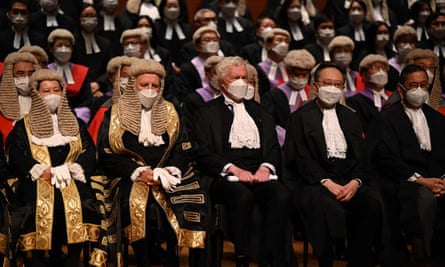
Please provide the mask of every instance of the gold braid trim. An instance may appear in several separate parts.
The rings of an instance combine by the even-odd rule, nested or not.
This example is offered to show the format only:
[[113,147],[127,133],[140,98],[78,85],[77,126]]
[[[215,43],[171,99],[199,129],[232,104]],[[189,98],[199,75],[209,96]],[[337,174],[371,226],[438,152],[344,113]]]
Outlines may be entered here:
[[[54,187],[48,182],[38,179],[37,182],[36,217],[36,232],[20,236],[19,243],[23,250],[31,250],[35,249],[44,250],[51,250],[51,241],[53,221],[54,203]],[[76,185],[73,180],[71,183],[61,190],[64,206],[66,224],[66,228],[68,244],[79,243],[87,241],[98,241],[100,229],[98,225],[83,224],[82,207],[79,193]],[[47,147],[34,144],[31,140],[31,131],[30,127],[29,116],[25,116],[24,121],[32,155],[40,163],[48,166],[52,166],[49,152]],[[75,161],[82,152],[82,145],[79,133],[76,141],[70,142],[70,150],[66,158],[65,163],[71,163]]]
[[107,258],[107,254],[105,251],[95,248],[94,247],[92,254],[91,252],[89,264],[93,266],[100,267],[106,267]]
[[6,250],[8,242],[8,237],[4,234],[0,233],[0,253],[3,253],[1,254],[6,255]]
[[146,222],[145,218],[147,202],[149,194],[150,187],[142,182],[134,182],[130,194],[130,216],[131,224],[125,229],[125,233],[130,243],[143,239],[146,235],[145,231],[146,227]]

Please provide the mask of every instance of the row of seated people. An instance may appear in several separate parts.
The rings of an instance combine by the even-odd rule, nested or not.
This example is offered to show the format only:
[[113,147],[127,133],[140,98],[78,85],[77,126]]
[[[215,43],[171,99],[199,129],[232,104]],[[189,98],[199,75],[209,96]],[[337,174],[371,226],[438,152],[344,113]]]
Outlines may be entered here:
[[[113,97],[107,101],[109,106],[92,137],[96,142],[100,168],[110,181],[109,186],[121,192],[118,205],[122,218],[121,225],[137,256],[139,266],[148,266],[147,241],[149,228],[147,203],[157,203],[165,213],[170,226],[167,267],[178,265],[176,246],[203,247],[207,217],[205,195],[210,194],[212,201],[223,203],[227,207],[229,225],[235,245],[236,261],[239,266],[247,266],[249,262],[249,212],[255,204],[260,207],[264,220],[260,265],[285,266],[284,249],[276,244],[284,244],[290,208],[295,204],[301,212],[304,224],[322,267],[332,265],[332,240],[348,236],[351,249],[350,264],[356,266],[372,266],[374,253],[399,248],[399,213],[403,227],[414,239],[416,257],[420,259],[437,256],[431,246],[435,214],[434,205],[442,205],[443,183],[439,178],[443,173],[440,135],[443,117],[436,111],[441,89],[430,82],[426,71],[417,60],[419,55],[434,62],[430,53],[413,52],[412,63],[421,65],[416,68],[411,66],[401,75],[397,87],[399,97],[388,110],[378,115],[369,124],[362,124],[358,107],[356,114],[339,103],[344,92],[347,76],[342,66],[325,62],[313,70],[316,60],[305,50],[290,51],[285,57],[290,76],[289,82],[267,93],[283,92],[285,97],[299,101],[284,104],[283,109],[289,106],[287,125],[279,125],[272,114],[259,105],[258,73],[241,58],[211,57],[205,65],[208,85],[190,96],[189,115],[180,119],[180,110],[163,98],[166,74],[164,68],[154,61],[123,57],[110,62],[110,74],[113,78]],[[13,128],[11,133],[6,132],[6,152],[12,173],[22,181],[17,189],[20,207],[27,207],[23,216],[29,219],[19,237],[24,250],[35,250],[31,260],[42,261],[42,254],[38,250],[53,250],[51,244],[34,242],[41,217],[35,217],[41,190],[51,183],[49,198],[43,201],[63,218],[70,211],[68,206],[56,206],[50,196],[63,199],[57,203],[67,203],[66,189],[77,185],[84,213],[97,196],[86,193],[89,189],[80,189],[96,169],[83,164],[94,164],[95,146],[82,124],[76,121],[65,97],[65,79],[55,71],[41,70],[35,57],[25,52],[11,53],[5,61],[5,71],[0,85],[2,114],[15,114],[17,122],[6,124]],[[389,67],[386,58],[372,54],[360,62],[360,73],[369,92],[384,87]],[[58,240],[55,244],[70,243],[69,259],[78,260],[79,246],[74,245],[87,240],[99,241],[84,234],[80,240]],[[383,97],[378,100],[370,94],[371,106],[378,111],[382,110]],[[380,180],[397,182],[383,187],[390,194],[380,194]],[[211,179],[195,179],[197,174],[213,179],[208,189],[199,185]],[[394,121],[380,122],[394,110],[398,112]],[[308,83],[311,70],[313,92],[303,91]],[[179,206],[191,203],[201,208],[189,210]],[[407,198],[419,207],[418,211],[407,206]],[[19,90],[31,92],[31,99],[23,98]],[[189,195],[183,193],[190,187],[201,192]],[[362,151],[364,135],[369,143],[366,153]],[[394,125],[400,117],[406,118],[400,128]],[[96,249],[93,259],[106,259]],[[381,262],[398,259],[383,254]],[[421,194],[423,203],[416,202],[416,194]],[[65,219],[66,231],[73,226]],[[29,84],[20,77],[31,76]],[[28,104],[28,112],[21,109]],[[383,229],[391,231],[385,236]],[[385,224],[387,217],[392,224]],[[189,165],[196,160],[197,166]],[[280,160],[284,150],[284,161]],[[394,207],[389,203],[400,203]]]

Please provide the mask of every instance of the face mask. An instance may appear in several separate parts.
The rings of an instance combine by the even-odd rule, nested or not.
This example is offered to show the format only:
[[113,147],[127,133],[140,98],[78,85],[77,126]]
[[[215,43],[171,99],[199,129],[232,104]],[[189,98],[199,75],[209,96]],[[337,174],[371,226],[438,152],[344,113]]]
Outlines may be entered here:
[[352,60],[352,53],[342,52],[334,55],[334,58],[335,62],[343,66],[344,67],[348,67],[350,64]]
[[291,76],[289,79],[288,83],[290,84],[292,88],[291,89],[299,91],[303,89],[307,85],[308,79],[295,77],[296,76]]
[[247,88],[248,87],[246,82],[242,79],[237,79],[229,84],[228,91],[236,100],[240,100],[244,98],[246,96]]
[[334,36],[335,33],[333,29],[321,29],[319,32],[319,38],[320,42],[327,45],[331,40]]
[[206,44],[201,45],[202,52],[212,54],[216,54],[219,50],[219,42],[215,42],[213,41]]
[[28,17],[23,16],[19,15],[15,15],[17,16],[12,16],[10,17],[11,23],[15,26],[23,27],[27,25],[28,23]]
[[109,12],[114,11],[114,10],[118,5],[118,0],[103,0],[102,5],[104,11]]
[[47,105],[50,111],[50,112],[54,114],[59,106],[61,100],[61,96],[56,94],[50,94],[43,97],[43,98]]
[[318,96],[319,99],[324,103],[329,105],[333,105],[339,102],[343,94],[342,90],[334,86],[321,86],[323,87],[319,87]]
[[140,48],[140,44],[128,44],[128,45],[124,47],[124,52],[123,50],[124,55],[131,57],[135,57],[139,58],[141,55]]
[[301,18],[301,9],[299,8],[291,8],[293,9],[288,9],[287,12],[288,19],[295,22],[300,20]]
[[445,37],[445,27],[438,27],[440,28],[436,28],[432,30],[431,34],[435,39],[439,40],[443,40]]
[[387,34],[377,34],[376,37],[376,46],[380,47],[384,47],[389,41],[389,35]]
[[261,38],[264,40],[268,32],[269,33],[272,29],[272,27],[267,27],[263,29],[260,34]]
[[217,91],[219,91],[219,88],[218,79],[216,75],[215,74],[212,78],[211,76],[210,83],[210,84],[212,88],[213,89]]
[[152,28],[144,26],[145,27],[142,27],[140,28],[142,32],[143,32],[147,35],[148,39],[150,39],[152,35]]
[[85,32],[89,33],[94,31],[98,23],[97,18],[95,17],[83,17],[81,18],[80,19],[80,25]]
[[429,70],[426,71],[428,76],[428,82],[430,86],[433,82],[434,80],[434,73],[433,73]]
[[381,4],[381,0],[373,0],[373,5],[376,6],[380,5]]
[[418,15],[418,20],[417,22],[421,24],[424,24],[426,20],[427,17],[431,14],[430,11],[424,10],[426,11],[420,11]]
[[255,90],[255,89],[252,85],[248,84],[246,94],[244,97],[245,100],[250,100],[254,98]]
[[401,44],[397,45],[398,54],[402,56],[404,56],[409,52],[415,48],[410,44],[408,43],[399,43]]
[[40,0],[40,5],[45,12],[50,13],[54,12],[56,11],[58,6],[57,1],[58,0]]
[[213,27],[211,28],[217,29],[217,24],[215,22],[211,21],[206,25],[209,27]]
[[237,10],[237,5],[235,3],[231,2],[224,4],[221,9],[224,14],[229,17],[233,17],[235,14],[236,8]]
[[180,11],[179,8],[173,7],[171,8],[169,8],[165,10],[164,15],[167,19],[172,20],[172,21],[177,19],[179,16]]
[[121,91],[123,91],[125,88],[128,82],[129,78],[120,78],[119,83]]
[[384,86],[387,84],[388,80],[388,74],[385,72],[381,70],[376,73],[372,74],[370,78],[370,82],[371,82],[380,87],[380,86]]
[[272,52],[273,51],[277,54],[283,57],[285,57],[287,55],[289,46],[288,44],[284,42],[280,42],[279,44],[272,48]]
[[17,90],[20,95],[25,96],[29,96],[30,94],[29,81],[29,77],[27,76],[23,77],[20,77],[14,78],[14,83]]
[[420,87],[406,91],[406,98],[405,100],[411,105],[417,108],[424,104],[428,97],[428,92]]
[[350,21],[354,24],[361,24],[363,22],[364,18],[364,12],[358,10],[354,10],[350,13],[349,17]]
[[65,46],[64,46],[56,48],[53,54],[58,63],[64,64],[68,63],[71,58],[72,53],[72,49]]
[[151,109],[153,104],[155,100],[158,95],[158,93],[156,90],[152,89],[146,89],[144,90],[138,91],[138,93],[139,99],[143,107],[147,109]]

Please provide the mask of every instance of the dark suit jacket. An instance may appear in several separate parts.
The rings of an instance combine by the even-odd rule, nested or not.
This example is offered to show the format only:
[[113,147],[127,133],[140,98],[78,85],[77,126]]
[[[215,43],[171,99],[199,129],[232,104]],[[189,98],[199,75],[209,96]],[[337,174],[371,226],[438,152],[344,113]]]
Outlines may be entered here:
[[111,49],[110,42],[106,39],[100,36],[95,35],[96,41],[101,51],[101,52],[88,55],[86,53],[85,45],[85,41],[81,33],[79,31],[75,36],[76,41],[74,45],[73,52],[73,56],[72,61],[79,64],[84,65],[89,67],[89,74],[91,78],[91,81],[94,81],[102,74],[106,73],[106,69],[108,62],[111,58]]
[[304,49],[308,50],[312,55],[315,59],[317,63],[320,63],[324,61],[323,50],[323,49],[321,46],[314,42],[315,43],[311,43],[305,46]]
[[181,103],[185,97],[199,88],[202,88],[202,81],[200,76],[194,65],[190,62],[187,62],[181,65],[181,70],[176,77],[175,82],[175,88],[176,96]]
[[336,104],[336,112],[342,129],[348,145],[347,157],[343,163],[343,168],[336,168],[331,160],[327,158],[326,145],[322,125],[323,114],[315,99],[303,106],[291,115],[288,125],[285,147],[285,161],[286,167],[293,171],[300,183],[308,185],[319,184],[322,179],[329,178],[336,180],[341,183],[346,183],[353,178],[366,179],[363,169],[363,157],[362,153],[363,143],[362,132],[360,122],[354,112],[342,105]]
[[375,106],[373,101],[367,97],[362,94],[359,93],[355,95],[346,99],[346,104],[355,110],[360,119],[362,126],[365,131],[366,132],[368,124],[369,124],[371,120],[375,115],[379,113],[378,109]]
[[[8,25],[5,31],[0,32],[0,40],[2,40],[0,43],[0,61],[3,61],[4,59],[9,53],[17,51],[18,50],[13,47],[14,38],[15,34],[12,29],[10,25]],[[46,50],[48,49],[47,40],[44,35],[38,32],[30,30],[28,30],[28,35],[31,45],[37,45]]]
[[[192,133],[193,138],[198,146],[197,156],[198,168],[203,172],[212,177],[220,177],[220,173],[225,165],[231,162],[236,164],[241,163],[240,167],[249,162],[244,162],[245,159],[227,157],[227,152],[226,147],[231,147],[228,143],[230,130],[233,119],[233,114],[229,108],[224,102],[224,96],[219,97],[210,101],[196,112],[194,118],[195,123]],[[273,165],[279,172],[281,153],[276,135],[272,118],[268,112],[252,99],[251,101],[244,101],[246,110],[255,122],[259,131],[261,142],[261,152],[262,158],[255,170],[248,171],[255,171],[261,163],[267,162]]]
[[260,62],[263,61],[261,57],[262,50],[262,46],[257,42],[253,42],[255,43],[252,43],[242,47],[239,52],[239,56],[247,60],[250,64],[255,65],[256,65]]
[[73,19],[67,15],[57,14],[56,17],[58,23],[58,27],[47,27],[46,24],[46,15],[44,14],[40,11],[39,11],[32,14],[29,24],[30,31],[35,31],[41,33],[45,35],[46,39],[50,33],[51,32],[55,29],[59,28],[63,28],[68,30],[74,33],[77,28]]
[[179,39],[175,31],[173,29],[173,35],[171,40],[165,40],[165,33],[167,28],[167,24],[162,20],[155,21],[155,30],[158,34],[157,39],[159,45],[169,50],[172,60],[176,57],[181,47],[186,43],[192,40],[193,31],[191,27],[187,24],[180,22],[178,22],[186,38],[182,40]]
[[105,31],[104,28],[104,19],[102,15],[98,15],[98,25],[97,29],[98,35],[103,37],[107,39],[110,43],[111,47],[111,56],[113,57],[122,55],[123,51],[122,49],[122,45],[120,43],[120,38],[124,28],[119,18],[115,17],[114,21],[115,25],[115,31]]
[[221,39],[223,39],[231,43],[237,54],[242,47],[256,41],[254,26],[252,22],[242,17],[237,18],[244,30],[241,32],[237,32],[234,28],[232,33],[226,32],[226,22],[223,18],[218,18],[218,31],[221,35]]
[[308,26],[306,26],[301,23],[300,24],[300,29],[304,38],[303,39],[298,41],[294,39],[291,33],[290,27],[288,23],[284,23],[286,24],[280,25],[280,27],[288,31],[291,35],[291,40],[289,46],[289,50],[297,49],[301,49],[305,47],[307,45],[314,42],[316,40],[312,29]]
[[366,140],[367,164],[372,167],[379,179],[384,197],[388,200],[385,204],[388,208],[388,212],[394,216],[393,220],[401,221],[406,234],[410,237],[422,234],[417,205],[417,191],[421,184],[406,181],[415,171],[425,177],[439,177],[445,173],[445,140],[443,136],[445,129],[445,117],[425,104],[421,106],[428,123],[432,148],[430,152],[421,150],[411,122],[405,112],[402,103],[398,102],[376,116],[369,125]]

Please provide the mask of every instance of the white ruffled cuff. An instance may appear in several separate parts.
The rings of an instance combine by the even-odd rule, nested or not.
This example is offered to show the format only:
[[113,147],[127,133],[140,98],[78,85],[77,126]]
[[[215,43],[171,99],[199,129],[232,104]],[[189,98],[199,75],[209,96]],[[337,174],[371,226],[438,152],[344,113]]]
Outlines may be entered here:
[[43,173],[49,166],[42,164],[35,164],[31,169],[29,172],[29,173],[31,176],[32,181],[35,181],[41,177]]
[[149,168],[151,167],[149,166],[141,166],[143,167],[139,167],[134,170],[130,177],[133,182],[141,180],[140,179],[140,174]]
[[166,170],[172,175],[180,179],[182,178],[182,173],[180,169],[174,166],[167,166],[163,168]]
[[87,182],[85,176],[84,171],[81,165],[77,163],[72,163],[67,165],[70,172],[71,176],[72,179],[85,183]]

